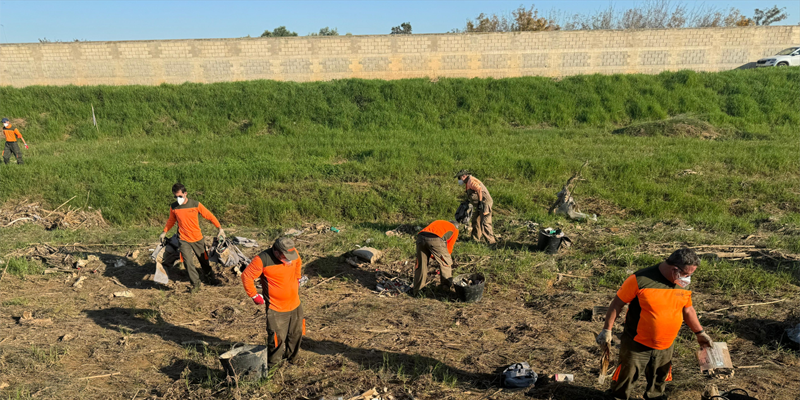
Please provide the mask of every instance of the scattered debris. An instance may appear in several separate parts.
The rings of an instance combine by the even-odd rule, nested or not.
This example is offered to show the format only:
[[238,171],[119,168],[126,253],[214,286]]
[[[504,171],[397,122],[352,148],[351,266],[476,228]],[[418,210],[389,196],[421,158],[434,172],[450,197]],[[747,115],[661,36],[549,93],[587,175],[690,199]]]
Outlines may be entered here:
[[113,297],[123,297],[130,298],[134,297],[133,293],[131,291],[127,290],[126,291],[116,292],[113,293]]
[[254,248],[259,247],[258,243],[255,240],[237,236],[233,238],[233,243],[247,248]]
[[574,382],[574,375],[572,374],[555,374],[553,378],[555,382]]
[[79,269],[89,267],[91,264],[100,263],[100,258],[94,255],[90,255],[84,260],[85,259],[80,259],[75,262],[75,268]]
[[114,373],[99,375],[97,375],[88,377],[80,378],[81,379],[87,379],[85,380],[91,379],[109,377],[118,375],[122,374],[120,372],[116,372]]
[[82,288],[83,282],[83,281],[87,279],[87,277],[86,276],[82,276],[78,278],[75,283],[73,283],[72,287],[77,288]]
[[303,275],[298,281],[300,287],[303,287],[307,282],[308,284],[309,279],[307,275]]
[[393,230],[387,231],[384,233],[388,236],[401,236],[405,234],[412,234],[416,231],[414,231],[412,226],[403,224],[399,226]]
[[351,252],[355,256],[371,263],[371,264],[380,259],[383,253],[379,250],[369,247],[362,247]]
[[[216,237],[212,244],[212,249],[209,256],[209,261],[218,263],[233,269],[237,276],[241,276],[241,272],[251,261],[231,240],[225,239],[220,241]],[[250,239],[243,238],[244,240],[249,241]]]
[[789,339],[796,343],[800,344],[800,324],[798,324],[792,329],[786,329],[787,335]]
[[680,177],[690,175],[702,175],[697,172],[690,169],[685,169],[678,173],[677,176]]
[[110,280],[115,284],[120,286],[124,288],[128,288],[123,284],[121,283],[117,277],[111,277]]
[[185,341],[181,342],[181,345],[186,346],[194,345],[203,346],[209,346],[209,343],[205,341],[201,340],[188,340],[190,341]]
[[4,382],[3,382],[1,383],[0,384],[0,390],[4,389],[10,386],[8,383]]
[[126,262],[124,259],[120,258],[121,259],[117,259],[114,263],[114,267],[118,268],[123,267],[125,266]]
[[574,186],[570,187],[576,180],[579,180],[582,169],[588,164],[588,160],[583,163],[579,171],[570,177],[560,192],[557,193],[557,200],[549,209],[548,213],[563,214],[574,220],[590,220],[597,221],[597,215],[590,216],[584,213],[581,213],[571,194],[577,185],[577,181]]
[[79,228],[98,227],[106,227],[107,225],[103,218],[100,210],[87,211],[82,208],[73,208],[69,205],[66,210],[58,211],[65,205],[75,198],[75,196],[55,209],[51,211],[42,208],[38,202],[30,203],[25,199],[14,203],[10,202],[6,203],[0,210],[0,227],[7,227],[19,222],[32,222],[40,225],[47,230],[62,229],[68,229],[75,230]]
[[129,252],[126,255],[126,257],[131,258],[129,259],[135,260],[137,259],[140,253],[140,251],[138,250],[134,250]]
[[408,293],[412,288],[409,282],[398,277],[393,277],[386,273],[379,270],[376,274],[376,279],[377,283],[376,287],[380,297],[394,297],[404,293]]
[[522,362],[511,365],[503,371],[503,383],[505,387],[512,388],[525,388],[534,385],[538,378],[537,374],[532,370],[527,362]]
[[74,334],[68,333],[59,337],[58,341],[61,342],[67,342],[72,340],[76,337]]
[[372,388],[372,389],[365,392],[360,395],[353,397],[347,400],[381,400],[380,395],[376,388]]
[[24,312],[22,316],[19,320],[19,324],[23,325],[40,326],[52,325],[52,318],[35,318],[32,316],[32,312]]
[[297,236],[302,234],[304,232],[294,228],[292,228],[283,233],[286,236]]

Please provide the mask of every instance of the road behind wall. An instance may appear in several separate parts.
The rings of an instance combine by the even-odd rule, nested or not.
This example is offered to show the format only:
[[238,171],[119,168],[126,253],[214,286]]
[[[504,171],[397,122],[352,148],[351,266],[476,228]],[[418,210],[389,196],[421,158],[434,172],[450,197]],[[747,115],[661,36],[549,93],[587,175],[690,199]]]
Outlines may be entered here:
[[312,81],[351,78],[390,79],[425,77],[491,77],[498,78],[536,75],[553,77],[598,73],[656,73],[667,70],[719,71],[737,68],[789,46],[800,45],[800,26],[753,27],[610,31],[569,31],[501,33],[268,38],[211,39],[105,42],[79,42],[0,45],[0,86],[59,85],[156,85],[164,83],[240,81],[262,79],[294,81]]

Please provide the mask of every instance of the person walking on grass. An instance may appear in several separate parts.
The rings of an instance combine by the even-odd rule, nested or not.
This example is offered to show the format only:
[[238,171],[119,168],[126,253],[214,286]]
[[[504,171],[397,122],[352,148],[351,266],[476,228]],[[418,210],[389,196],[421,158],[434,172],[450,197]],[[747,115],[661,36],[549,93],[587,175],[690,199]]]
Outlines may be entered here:
[[417,234],[416,242],[416,264],[414,272],[413,293],[416,296],[424,285],[425,287],[430,259],[432,256],[438,263],[440,267],[440,286],[446,290],[449,290],[453,283],[452,272],[452,265],[453,263],[451,255],[459,232],[457,222],[451,221],[438,220],[433,222]]
[[712,338],[704,332],[692,304],[691,291],[686,289],[699,264],[699,259],[693,250],[684,248],[674,252],[664,261],[654,266],[639,270],[627,278],[610,304],[606,317],[603,331],[597,337],[597,344],[611,344],[613,324],[624,304],[630,303],[622,333],[618,367],[613,374],[610,393],[615,399],[629,399],[633,385],[641,374],[646,378],[645,399],[665,399],[665,383],[672,380],[672,359],[675,339],[683,322],[693,331],[701,347],[713,346]]
[[198,214],[208,220],[219,230],[217,235],[222,241],[225,237],[225,233],[216,217],[198,201],[188,199],[186,187],[180,183],[175,183],[172,188],[172,192],[176,200],[170,207],[169,218],[159,240],[164,243],[168,231],[177,223],[180,242],[179,250],[190,279],[193,293],[199,291],[201,286],[201,277],[195,266],[195,259],[199,260],[204,274],[203,278],[207,283],[214,284],[218,282],[210,265],[203,235],[200,228]]
[[461,170],[456,175],[459,184],[465,186],[466,194],[468,200],[475,208],[471,218],[471,225],[472,229],[471,236],[474,241],[479,242],[485,235],[488,244],[492,246],[496,245],[496,240],[493,232],[492,221],[492,215],[493,201],[491,196],[483,183],[466,170]]
[[19,131],[19,130],[13,127],[8,118],[2,118],[3,132],[5,139],[5,145],[3,151],[3,162],[8,165],[12,154],[15,156],[17,164],[24,164],[21,151],[17,142],[17,139],[21,139],[26,149],[29,148],[25,140]]
[[[241,278],[245,291],[258,306],[266,303],[266,323],[268,350],[268,361],[270,365],[282,363],[285,358],[292,364],[298,355],[302,338],[305,334],[305,322],[302,305],[299,296],[299,281],[301,277],[302,262],[292,240],[288,238],[279,238],[274,243],[272,247],[265,250],[256,256],[244,271]],[[254,279],[259,279],[263,294],[258,294],[254,283]]]

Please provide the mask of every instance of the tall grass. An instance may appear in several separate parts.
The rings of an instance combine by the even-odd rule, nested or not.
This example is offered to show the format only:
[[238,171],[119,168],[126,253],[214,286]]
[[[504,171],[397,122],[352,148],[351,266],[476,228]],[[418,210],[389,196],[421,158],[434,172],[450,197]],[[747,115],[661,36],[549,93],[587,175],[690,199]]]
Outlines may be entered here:
[[[377,81],[356,80],[304,83],[266,81],[150,87],[57,87],[1,88],[3,115],[27,120],[23,132],[31,144],[26,165],[0,168],[3,180],[0,201],[27,196],[56,206],[76,195],[76,205],[99,208],[113,224],[161,225],[166,219],[172,183],[180,181],[226,224],[266,226],[318,219],[342,222],[421,220],[451,217],[461,190],[451,176],[460,168],[469,168],[489,187],[499,212],[541,219],[560,186],[586,158],[592,161],[576,195],[602,200],[633,217],[679,219],[708,228],[734,232],[750,231],[774,210],[796,215],[800,203],[792,190],[799,176],[797,129],[800,119],[800,72],[789,68],[775,71],[734,71],[709,75],[686,71],[656,75],[577,76],[558,81],[542,78]],[[716,141],[667,137],[631,137],[609,134],[607,126],[686,113],[703,114],[709,121],[760,134]],[[89,103],[99,114],[100,134],[90,125]],[[683,169],[692,169],[702,174],[678,177]],[[733,207],[738,200],[754,207]]]
[[[597,75],[568,77],[558,81],[540,76],[508,79],[442,79],[435,83],[425,79],[386,81],[357,79],[303,83],[267,81],[149,86],[125,86],[0,88],[1,114],[26,119],[28,135],[39,140],[61,140],[66,137],[95,140],[99,137],[210,136],[250,137],[255,134],[279,133],[303,136],[309,128],[319,127],[344,131],[372,131],[379,129],[437,131],[443,129],[470,129],[492,127],[547,125],[561,128],[582,126],[605,127],[687,113],[703,114],[714,124],[728,124],[743,129],[765,129],[771,126],[800,125],[799,107],[800,70],[788,68],[779,70],[728,71],[723,73],[667,72],[656,75]],[[91,124],[91,104],[95,107],[101,125],[99,134]]]

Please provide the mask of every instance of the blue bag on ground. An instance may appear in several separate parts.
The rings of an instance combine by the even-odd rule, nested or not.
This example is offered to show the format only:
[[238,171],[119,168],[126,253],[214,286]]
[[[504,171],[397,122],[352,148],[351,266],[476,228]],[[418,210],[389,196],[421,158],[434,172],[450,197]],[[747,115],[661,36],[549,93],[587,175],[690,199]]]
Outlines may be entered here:
[[520,362],[522,363],[517,363],[510,366],[503,371],[503,383],[505,387],[514,388],[521,388],[528,387],[534,384],[538,378],[537,374],[532,370],[527,362]]

